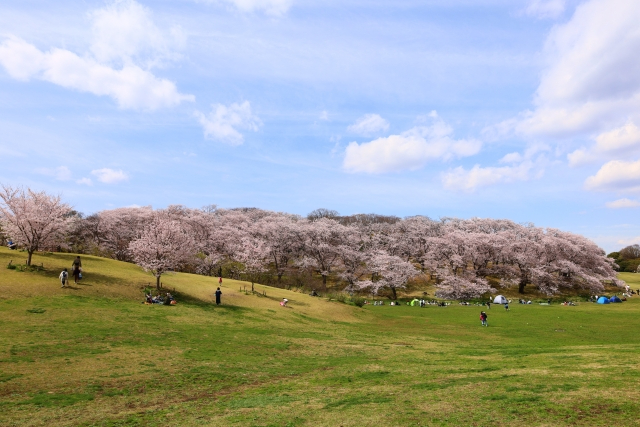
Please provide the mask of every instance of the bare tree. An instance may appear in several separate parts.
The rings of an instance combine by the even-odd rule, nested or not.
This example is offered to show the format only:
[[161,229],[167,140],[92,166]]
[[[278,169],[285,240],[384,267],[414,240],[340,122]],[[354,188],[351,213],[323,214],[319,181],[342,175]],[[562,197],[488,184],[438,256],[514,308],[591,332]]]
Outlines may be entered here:
[[639,244],[635,244],[626,247],[622,249],[619,253],[620,258],[623,259],[635,259],[640,258],[640,246]]
[[311,221],[315,221],[324,218],[331,219],[335,219],[339,217],[339,213],[336,211],[323,208],[319,208],[311,212],[307,215],[307,219]]

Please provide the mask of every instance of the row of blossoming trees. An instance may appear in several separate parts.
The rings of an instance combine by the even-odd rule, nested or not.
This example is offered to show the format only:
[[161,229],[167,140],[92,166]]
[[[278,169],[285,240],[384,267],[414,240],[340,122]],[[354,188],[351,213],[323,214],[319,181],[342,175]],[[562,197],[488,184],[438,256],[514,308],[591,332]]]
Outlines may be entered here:
[[470,299],[494,291],[493,286],[517,286],[522,294],[528,285],[550,295],[569,289],[580,289],[586,292],[601,293],[605,281],[617,282],[612,262],[593,242],[576,234],[503,220],[473,218],[468,220],[450,218],[435,220],[420,216],[405,218],[371,215],[338,216],[334,211],[316,210],[306,218],[296,215],[253,209],[217,209],[214,205],[199,210],[177,205],[155,210],[149,207],[132,207],[107,210],[85,217],[76,213],[58,198],[42,192],[4,187],[0,195],[0,220],[5,234],[31,254],[38,249],[66,248],[78,252],[99,254],[123,261],[134,262],[154,274],[159,286],[161,275],[170,270],[190,271],[213,276],[224,266],[232,274],[241,275],[253,283],[267,271],[277,280],[307,273],[319,276],[325,286],[328,280],[349,290],[376,293],[384,289],[394,299],[411,279],[421,276],[436,283],[438,297],[450,299]]

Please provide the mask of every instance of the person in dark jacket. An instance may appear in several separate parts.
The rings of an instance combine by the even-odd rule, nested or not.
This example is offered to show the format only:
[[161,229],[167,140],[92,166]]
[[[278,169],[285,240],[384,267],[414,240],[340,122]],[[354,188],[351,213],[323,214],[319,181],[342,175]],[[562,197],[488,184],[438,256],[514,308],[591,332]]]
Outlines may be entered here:
[[220,305],[221,303],[221,297],[222,293],[220,289],[220,287],[218,287],[215,293],[216,301],[216,305]]
[[80,256],[77,256],[75,260],[73,261],[72,266],[72,274],[74,278],[74,283],[76,283],[77,284],[81,277],[80,274],[81,274],[81,270],[82,264],[80,258]]

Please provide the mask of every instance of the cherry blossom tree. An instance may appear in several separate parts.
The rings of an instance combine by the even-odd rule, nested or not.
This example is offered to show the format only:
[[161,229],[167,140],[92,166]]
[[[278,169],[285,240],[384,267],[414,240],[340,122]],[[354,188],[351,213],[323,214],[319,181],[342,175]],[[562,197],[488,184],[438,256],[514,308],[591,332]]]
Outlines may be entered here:
[[355,285],[361,289],[369,289],[373,294],[377,294],[380,290],[385,288],[391,290],[392,294],[392,299],[397,300],[397,291],[400,289],[405,289],[409,280],[421,273],[412,264],[395,255],[390,255],[382,251],[376,251],[370,257],[368,261],[369,268],[372,273],[372,280],[361,281]]
[[299,237],[303,246],[304,257],[299,264],[302,266],[309,266],[317,270],[322,277],[323,285],[326,286],[327,280],[332,268],[338,265],[340,259],[337,248],[343,240],[346,233],[346,228],[333,219],[321,218],[310,222],[306,222]]
[[199,260],[196,267],[196,273],[201,275],[210,276],[215,276],[217,273],[224,258],[220,255],[215,253],[211,253],[207,255],[200,253],[197,257]]
[[299,218],[291,215],[279,214],[274,215],[263,218],[251,227],[250,234],[256,238],[261,239],[266,243],[269,254],[270,262],[273,266],[279,282],[280,282],[292,260],[299,255],[301,248],[301,241],[297,237],[300,233],[298,222]]
[[27,265],[31,265],[32,256],[34,252],[42,248],[52,248],[64,243],[64,234],[69,223],[72,211],[71,206],[61,201],[61,196],[53,196],[43,192],[35,192],[30,189],[14,188],[8,186],[3,186],[0,192],[0,220],[5,233],[18,245],[25,248],[28,254]]
[[251,281],[251,291],[254,292],[254,284],[261,273],[266,272],[270,256],[270,252],[268,246],[261,240],[246,237],[242,239],[241,248],[243,248],[236,253],[235,257],[237,261],[243,264],[243,274]]
[[444,299],[465,300],[479,297],[487,293],[495,291],[488,283],[486,279],[476,277],[468,278],[452,275],[446,276],[442,282],[437,285],[436,296]]
[[[134,261],[155,274],[158,282],[165,271],[176,268],[210,275],[225,265],[253,281],[270,268],[281,282],[283,276],[308,268],[319,273],[325,286],[329,277],[340,279],[353,288],[389,289],[396,299],[396,291],[403,288],[410,277],[422,272],[436,278],[437,295],[448,298],[468,299],[493,291],[488,282],[500,281],[501,286],[516,286],[522,294],[528,286],[550,295],[572,289],[600,293],[605,282],[619,283],[614,270],[615,264],[593,242],[579,235],[505,220],[444,218],[436,220],[420,216],[403,219],[366,213],[340,217],[336,211],[320,209],[309,214],[308,218],[252,208],[222,209],[212,205],[201,209],[193,209],[176,204],[155,212],[151,207],[106,210],[84,217],[74,211],[58,197],[27,190],[4,187],[0,195],[0,231],[27,250],[30,265],[33,252],[39,249],[63,246],[108,256],[124,261]],[[622,251],[634,258],[640,253],[637,244]]]
[[92,225],[93,235],[101,252],[117,260],[124,261],[132,261],[133,259],[130,249],[130,243],[139,236],[146,226],[151,222],[154,215],[154,210],[149,206],[144,207],[130,207],[101,211],[93,218],[87,218]]
[[195,245],[193,239],[187,232],[184,226],[165,212],[156,212],[151,220],[145,227],[140,236],[129,244],[129,249],[135,262],[144,269],[153,273],[156,278],[156,287],[160,289],[160,277],[166,272],[177,268],[183,263],[189,262],[195,254]]

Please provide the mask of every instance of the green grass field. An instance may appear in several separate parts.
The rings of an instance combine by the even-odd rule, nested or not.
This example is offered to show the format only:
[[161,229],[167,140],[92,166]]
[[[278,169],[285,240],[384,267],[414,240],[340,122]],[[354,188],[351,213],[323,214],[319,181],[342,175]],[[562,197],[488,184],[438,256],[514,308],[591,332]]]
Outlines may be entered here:
[[[61,289],[57,277],[61,268],[70,266],[73,254],[36,255],[33,263],[44,265],[44,272],[22,272],[4,268],[11,259],[20,264],[22,254],[0,248],[0,426],[193,426],[305,426],[538,425],[542,426],[583,425],[623,426],[639,424],[640,412],[640,298],[606,306],[584,303],[576,307],[512,304],[510,313],[495,305],[489,312],[489,328],[480,327],[478,307],[356,307],[279,289],[255,286],[266,295],[249,295],[239,290],[245,283],[224,279],[222,307],[211,303],[217,280],[180,273],[163,277],[164,287],[177,290],[182,300],[175,307],[142,305],[142,287],[154,279],[133,265],[94,257],[83,257],[85,280],[69,289]],[[640,288],[640,274],[621,274],[634,288]],[[291,300],[288,309],[278,306],[282,296]]]

